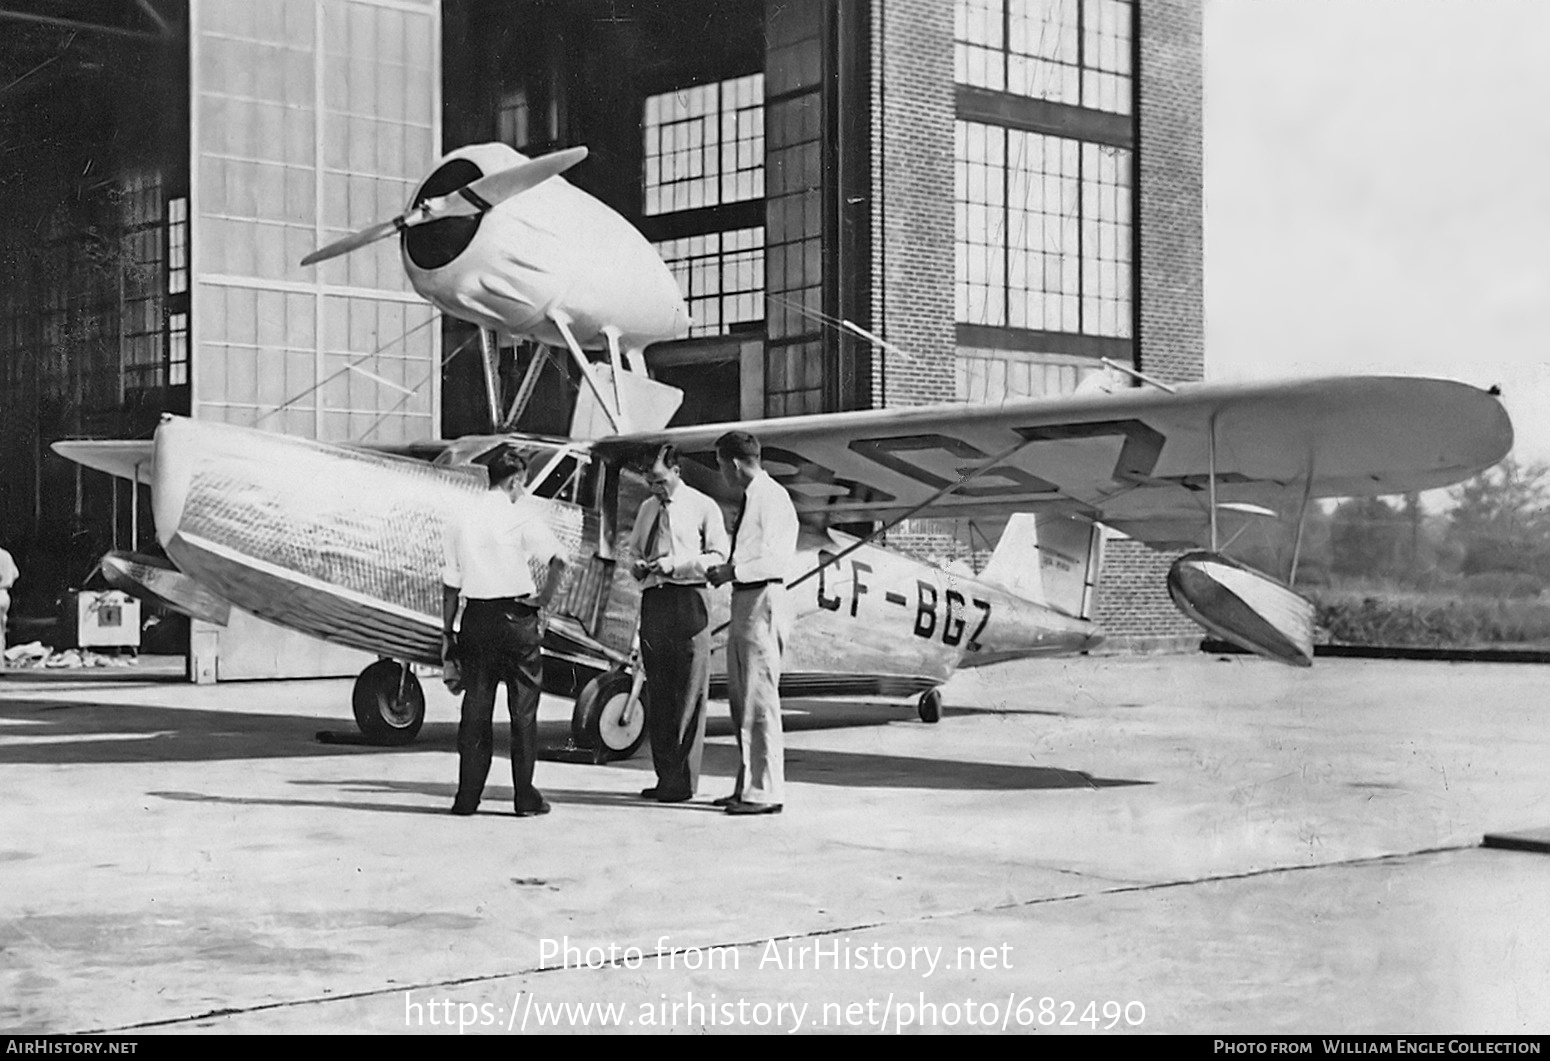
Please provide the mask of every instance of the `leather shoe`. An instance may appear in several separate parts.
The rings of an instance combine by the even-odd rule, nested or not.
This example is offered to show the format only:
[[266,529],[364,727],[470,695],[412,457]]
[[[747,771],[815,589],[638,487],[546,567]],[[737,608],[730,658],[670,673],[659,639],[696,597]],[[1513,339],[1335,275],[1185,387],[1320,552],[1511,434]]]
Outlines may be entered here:
[[454,803],[449,812],[450,814],[458,816],[470,816],[476,813],[477,809],[477,804],[471,805],[466,804]]
[[517,809],[515,813],[518,818],[546,815],[552,810],[549,802],[545,800],[541,802],[537,808],[531,809]]
[[738,802],[727,806],[726,813],[732,815],[755,815],[780,814],[784,805],[779,804],[748,802]]
[[640,790],[640,797],[646,799],[657,799],[659,796],[659,789],[654,786]]
[[727,796],[718,798],[712,801],[712,805],[724,808],[728,808],[742,802],[740,795],[729,795]]
[[692,793],[659,793],[654,796],[657,802],[664,803],[675,803],[686,802],[692,798]]

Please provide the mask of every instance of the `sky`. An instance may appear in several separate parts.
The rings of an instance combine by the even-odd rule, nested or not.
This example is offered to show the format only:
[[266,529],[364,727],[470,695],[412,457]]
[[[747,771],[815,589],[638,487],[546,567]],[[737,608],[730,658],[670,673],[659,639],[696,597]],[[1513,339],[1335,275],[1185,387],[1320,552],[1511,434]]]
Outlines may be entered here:
[[1517,459],[1550,461],[1550,136],[1550,5],[1544,0],[1206,0],[1204,170],[1207,375],[1216,380],[1367,374],[1431,374],[1502,389],[1515,429]]

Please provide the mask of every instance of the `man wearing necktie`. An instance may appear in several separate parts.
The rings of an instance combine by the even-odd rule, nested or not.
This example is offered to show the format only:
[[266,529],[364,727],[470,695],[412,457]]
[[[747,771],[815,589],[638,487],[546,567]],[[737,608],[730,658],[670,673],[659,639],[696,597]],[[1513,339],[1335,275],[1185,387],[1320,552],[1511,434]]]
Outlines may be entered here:
[[790,621],[783,580],[794,565],[799,533],[797,513],[786,491],[762,469],[759,440],[746,432],[732,430],[717,440],[717,453],[722,477],[742,498],[728,562],[706,573],[713,586],[732,582],[731,612],[727,645],[728,695],[742,761],[733,795],[717,801],[732,815],[780,814],[783,806],[783,745],[779,693],[782,656]]
[[657,783],[641,792],[642,797],[668,803],[687,801],[696,793],[703,751],[711,644],[706,573],[728,555],[728,541],[721,510],[711,498],[682,482],[677,448],[666,444],[655,451],[646,478],[652,495],[641,504],[628,544],[635,558],[631,574],[643,583],[640,617],[640,644],[646,679],[646,719]]

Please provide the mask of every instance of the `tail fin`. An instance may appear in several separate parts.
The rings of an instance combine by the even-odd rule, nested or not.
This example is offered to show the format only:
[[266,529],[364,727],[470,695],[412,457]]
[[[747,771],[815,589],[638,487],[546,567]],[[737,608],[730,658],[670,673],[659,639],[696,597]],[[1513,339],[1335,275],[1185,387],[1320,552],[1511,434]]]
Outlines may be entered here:
[[1101,528],[1088,521],[1063,517],[1013,513],[981,577],[1031,601],[1077,618],[1091,618],[1103,539]]

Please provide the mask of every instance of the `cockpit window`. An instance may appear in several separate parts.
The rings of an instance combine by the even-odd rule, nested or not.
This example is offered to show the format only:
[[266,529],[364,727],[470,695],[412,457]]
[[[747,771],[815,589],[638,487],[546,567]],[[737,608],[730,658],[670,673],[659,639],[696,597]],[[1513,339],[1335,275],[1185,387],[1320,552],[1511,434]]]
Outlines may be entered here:
[[529,491],[536,496],[564,501],[585,506],[592,506],[595,487],[595,475],[592,461],[576,455],[565,455],[556,462],[551,454],[530,467]]
[[594,505],[597,478],[593,462],[584,455],[566,451],[564,444],[511,439],[494,436],[472,436],[450,442],[432,463],[446,467],[486,466],[498,447],[508,444],[528,461],[527,490],[534,496],[588,506]]

